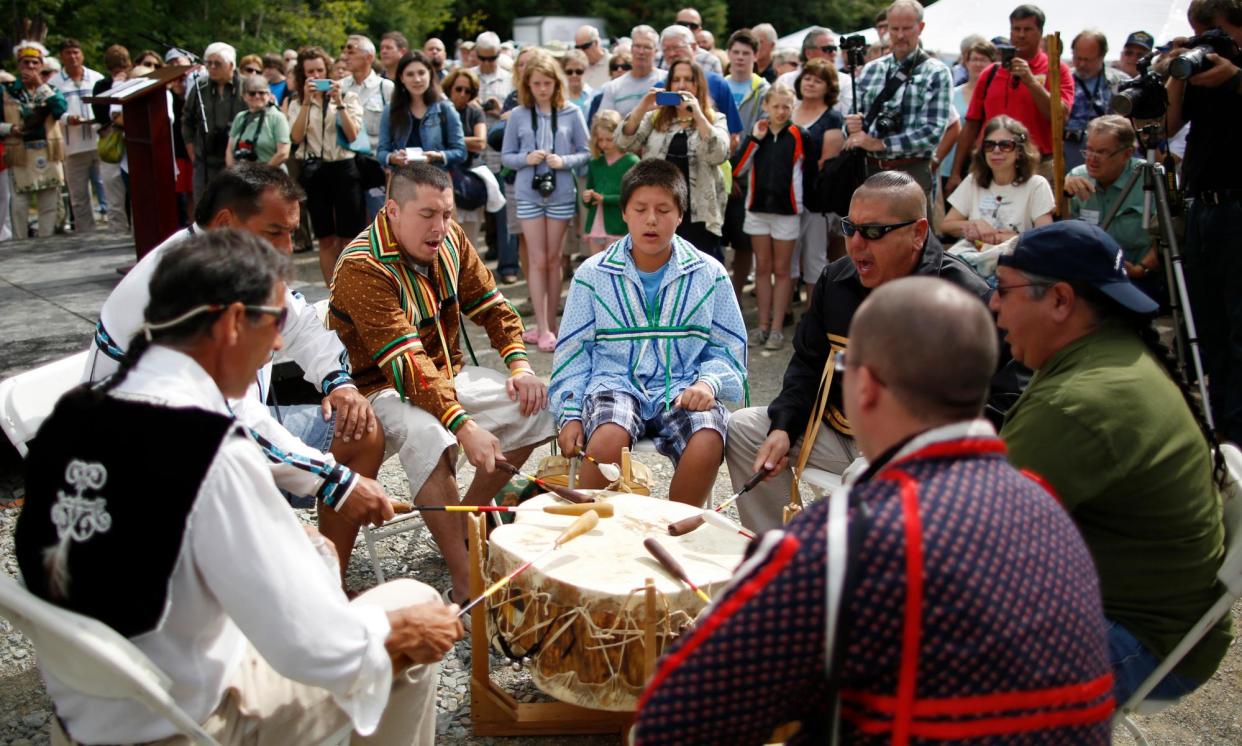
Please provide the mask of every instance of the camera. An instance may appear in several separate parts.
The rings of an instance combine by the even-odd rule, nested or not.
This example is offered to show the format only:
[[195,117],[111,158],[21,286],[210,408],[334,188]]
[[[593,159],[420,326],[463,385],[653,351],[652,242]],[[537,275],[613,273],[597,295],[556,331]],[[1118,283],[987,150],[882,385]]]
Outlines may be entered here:
[[258,156],[255,150],[255,143],[247,140],[239,140],[236,144],[233,153],[234,159],[238,161],[258,161]]
[[535,174],[532,178],[532,187],[545,199],[553,194],[556,188],[555,179],[555,173],[551,171],[539,174]]
[[1188,40],[1186,46],[1190,47],[1190,51],[1171,60],[1168,67],[1168,75],[1175,79],[1184,80],[1207,69],[1212,66],[1206,56],[1213,53],[1233,61],[1239,55],[1239,47],[1227,33],[1220,29],[1212,29]]
[[1110,108],[1120,115],[1139,120],[1157,119],[1163,116],[1167,109],[1168,101],[1163,77],[1156,71],[1151,69],[1151,63],[1154,55],[1148,54],[1137,63],[1138,75],[1134,78],[1120,84],[1117,92],[1110,100]]
[[878,115],[875,120],[874,127],[878,137],[882,137],[889,136],[899,132],[903,129],[903,124],[901,116],[896,113],[885,112]]
[[868,44],[864,36],[859,35],[845,37],[839,40],[840,49],[846,54],[848,66],[853,69],[862,67],[865,63],[866,52]]
[[1016,47],[1007,43],[999,43],[995,45],[999,54],[1001,67],[1006,70],[1011,69],[1011,64],[1016,55]]
[[678,106],[682,104],[684,100],[680,92],[661,91],[655,94],[655,103],[660,106]]

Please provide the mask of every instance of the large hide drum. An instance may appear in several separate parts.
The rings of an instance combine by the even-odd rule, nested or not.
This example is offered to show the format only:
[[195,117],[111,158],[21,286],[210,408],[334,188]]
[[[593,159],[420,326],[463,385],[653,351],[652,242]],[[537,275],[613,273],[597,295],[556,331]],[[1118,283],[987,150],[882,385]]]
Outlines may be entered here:
[[[597,497],[615,505],[615,517],[601,519],[594,530],[568,543],[517,577],[510,586],[490,600],[488,635],[493,644],[512,657],[527,657],[534,682],[545,693],[563,701],[593,709],[632,712],[644,686],[644,630],[649,622],[645,609],[645,580],[651,577],[656,590],[655,641],[657,656],[689,624],[705,605],[688,587],[671,576],[644,548],[643,539],[653,535],[682,564],[690,579],[709,593],[724,588],[743,555],[746,539],[709,524],[679,538],[668,535],[667,524],[699,513],[698,509],[686,505],[633,494],[598,492]],[[486,573],[492,582],[545,551],[574,517],[524,511],[515,522],[490,532]],[[526,505],[549,505],[558,500],[547,493],[528,501]]]

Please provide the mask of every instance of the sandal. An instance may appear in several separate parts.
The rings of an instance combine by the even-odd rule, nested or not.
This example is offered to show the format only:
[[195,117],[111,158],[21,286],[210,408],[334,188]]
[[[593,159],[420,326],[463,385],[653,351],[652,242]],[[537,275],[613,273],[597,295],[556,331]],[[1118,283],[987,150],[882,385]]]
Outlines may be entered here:
[[529,344],[536,344],[539,340],[540,336],[538,327],[532,326],[523,333],[522,338],[523,342]]
[[555,334],[551,332],[545,331],[538,336],[538,349],[549,354],[555,351],[557,343],[557,338]]
[[[469,599],[460,603],[452,599],[452,588],[451,585],[442,592],[441,597],[445,605],[448,606],[456,603],[459,607],[463,607],[468,603]],[[460,618],[467,635],[471,633],[471,628],[472,614],[467,614]]]

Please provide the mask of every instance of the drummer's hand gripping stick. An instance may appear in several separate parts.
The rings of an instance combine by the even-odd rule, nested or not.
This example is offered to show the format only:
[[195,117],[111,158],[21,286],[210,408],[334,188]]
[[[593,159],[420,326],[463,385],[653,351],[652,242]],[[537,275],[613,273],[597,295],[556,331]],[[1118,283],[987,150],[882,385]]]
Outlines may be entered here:
[[579,503],[594,503],[594,498],[578,490],[567,487],[563,487],[549,483],[538,477],[523,473],[516,467],[504,461],[497,461],[496,466],[516,476],[522,477],[536,484],[542,488],[572,502]]
[[555,539],[553,546],[533,559],[529,560],[487,588],[484,592],[461,609],[458,616],[464,616],[474,607],[507,585],[515,578],[534,564],[548,556],[566,543],[592,530],[598,524],[599,516],[593,508],[584,513],[572,523]]
[[[731,497],[712,510],[680,520],[668,525],[668,533],[673,536],[680,536],[696,529],[706,521],[706,515],[712,512],[719,513],[750,491],[770,473],[769,469],[764,468],[751,475],[743,486]],[[753,534],[749,535],[753,538]]]
[[704,603],[711,603],[710,597],[693,582],[689,578],[681,564],[672,556],[670,552],[653,537],[648,537],[643,542],[646,549],[670,574],[687,585]]

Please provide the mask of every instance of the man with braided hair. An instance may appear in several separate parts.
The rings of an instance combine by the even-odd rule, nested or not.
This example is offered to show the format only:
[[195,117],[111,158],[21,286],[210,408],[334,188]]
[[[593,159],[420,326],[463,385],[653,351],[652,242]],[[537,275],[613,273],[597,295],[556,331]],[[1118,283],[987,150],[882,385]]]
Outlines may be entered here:
[[[1016,466],[1029,469],[1048,483],[1077,524],[1098,568],[1116,685],[1115,699],[1122,704],[1209,608],[1222,591],[1215,576],[1224,557],[1222,503],[1215,474],[1223,474],[1219,452],[1150,321],[1158,305],[1130,282],[1124,269],[1124,250],[1102,228],[1080,221],[1066,221],[1023,233],[1012,252],[1000,258],[992,307],[1018,361],[1036,371],[1027,389],[1007,414],[1001,432]],[[1175,699],[1204,683],[1217,668],[1231,640],[1228,616],[1221,620],[1150,694],[1157,699]]]
[[777,726],[797,720],[801,727],[788,744],[830,744],[835,714],[839,714],[841,743],[1107,744],[1113,707],[1103,612],[1091,557],[1074,524],[1044,487],[1007,464],[1004,446],[981,414],[999,353],[995,327],[983,303],[970,292],[941,278],[905,276],[871,291],[851,318],[848,351],[833,354],[837,374],[843,378],[844,408],[869,469],[849,487],[801,512],[788,526],[764,533],[704,618],[667,653],[642,699],[635,731],[637,744],[764,744]]

